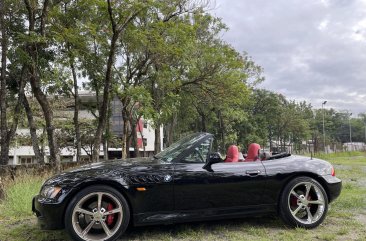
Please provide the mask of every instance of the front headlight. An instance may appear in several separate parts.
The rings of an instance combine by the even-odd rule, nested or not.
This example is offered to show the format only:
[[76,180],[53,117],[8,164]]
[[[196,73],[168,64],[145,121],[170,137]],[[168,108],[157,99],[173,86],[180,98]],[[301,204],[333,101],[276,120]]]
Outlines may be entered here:
[[57,186],[44,186],[41,190],[40,194],[42,197],[54,199],[60,192],[61,191],[61,187]]

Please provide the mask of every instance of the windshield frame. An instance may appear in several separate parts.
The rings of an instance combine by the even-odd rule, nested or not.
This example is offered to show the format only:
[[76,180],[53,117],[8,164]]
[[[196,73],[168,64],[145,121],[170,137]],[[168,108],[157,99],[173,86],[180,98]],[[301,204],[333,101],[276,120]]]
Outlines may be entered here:
[[174,163],[178,160],[179,160],[182,155],[193,148],[199,143],[203,140],[204,140],[208,137],[212,137],[212,134],[201,132],[197,133],[190,134],[182,138],[176,142],[175,142],[167,148],[162,151],[154,156],[154,158],[158,159],[162,162],[167,163]]

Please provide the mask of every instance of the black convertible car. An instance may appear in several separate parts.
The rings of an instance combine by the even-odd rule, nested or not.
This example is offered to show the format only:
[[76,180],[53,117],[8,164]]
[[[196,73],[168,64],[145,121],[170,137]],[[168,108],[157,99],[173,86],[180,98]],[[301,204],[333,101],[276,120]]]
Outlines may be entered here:
[[205,132],[187,136],[152,158],[129,159],[92,164],[52,177],[44,183],[39,194],[33,198],[32,209],[44,229],[66,229],[74,240],[114,240],[121,236],[129,224],[136,226],[228,218],[232,218],[269,213],[278,213],[287,224],[306,228],[315,228],[325,219],[329,203],[339,196],[341,189],[341,180],[336,177],[332,165],[325,161],[309,157],[293,156],[286,154],[269,155],[260,151],[259,145],[255,144],[248,148],[248,156],[243,160],[239,160],[237,148],[231,146],[224,161],[218,153],[210,152],[214,136]]

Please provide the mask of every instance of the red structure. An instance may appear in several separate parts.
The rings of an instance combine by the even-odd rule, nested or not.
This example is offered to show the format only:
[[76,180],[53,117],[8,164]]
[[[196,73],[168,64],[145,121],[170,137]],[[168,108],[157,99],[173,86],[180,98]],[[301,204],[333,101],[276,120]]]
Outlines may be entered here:
[[140,118],[138,121],[137,125],[136,126],[137,139],[137,143],[139,148],[143,148],[143,141],[142,136],[143,134],[144,120]]

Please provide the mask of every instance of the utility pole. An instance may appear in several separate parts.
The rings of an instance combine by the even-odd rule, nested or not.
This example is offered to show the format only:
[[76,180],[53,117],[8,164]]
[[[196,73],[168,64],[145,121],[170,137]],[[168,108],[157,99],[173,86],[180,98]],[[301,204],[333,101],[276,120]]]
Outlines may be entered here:
[[349,135],[350,143],[352,143],[352,132],[351,123],[351,119],[352,113],[350,113],[349,116]]
[[349,113],[349,119],[348,117],[349,123],[349,139],[351,147],[352,151],[353,150],[352,139],[352,132],[351,123],[351,119],[352,113]]
[[328,101],[324,101],[322,104],[322,108],[323,120],[323,142],[324,150],[325,154],[327,152],[326,150],[326,146],[325,131],[325,119],[324,106],[327,102]]

